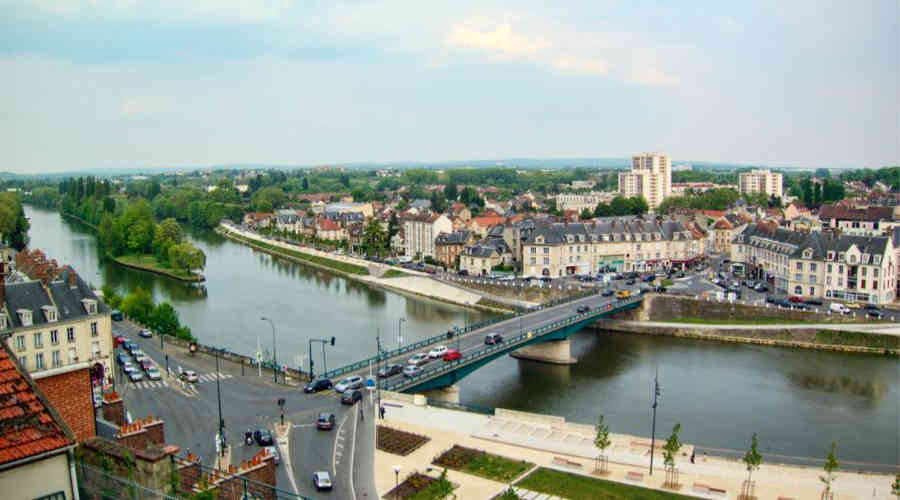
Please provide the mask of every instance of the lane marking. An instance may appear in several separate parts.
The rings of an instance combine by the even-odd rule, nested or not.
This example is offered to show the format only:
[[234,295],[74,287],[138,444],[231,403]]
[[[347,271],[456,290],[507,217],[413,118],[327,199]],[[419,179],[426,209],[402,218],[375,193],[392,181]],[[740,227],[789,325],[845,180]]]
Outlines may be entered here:
[[[336,477],[336,466],[337,456],[336,457],[337,450],[336,445],[333,449],[332,470],[332,477]],[[338,427],[337,432],[338,438],[342,431],[343,427],[346,422],[348,417],[352,412],[347,412],[341,422]],[[335,441],[335,446],[337,443]]]

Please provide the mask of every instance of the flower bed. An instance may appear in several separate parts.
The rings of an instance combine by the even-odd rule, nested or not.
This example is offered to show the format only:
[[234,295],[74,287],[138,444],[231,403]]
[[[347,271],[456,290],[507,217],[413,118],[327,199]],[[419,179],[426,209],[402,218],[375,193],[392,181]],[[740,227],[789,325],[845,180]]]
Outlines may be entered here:
[[405,456],[411,453],[429,441],[430,437],[415,434],[398,430],[389,427],[378,425],[377,430],[376,446],[378,450],[398,455]]
[[444,452],[431,463],[436,465],[472,474],[489,479],[507,483],[511,482],[533,467],[532,463],[520,460],[514,460],[475,449],[455,445],[450,449]]

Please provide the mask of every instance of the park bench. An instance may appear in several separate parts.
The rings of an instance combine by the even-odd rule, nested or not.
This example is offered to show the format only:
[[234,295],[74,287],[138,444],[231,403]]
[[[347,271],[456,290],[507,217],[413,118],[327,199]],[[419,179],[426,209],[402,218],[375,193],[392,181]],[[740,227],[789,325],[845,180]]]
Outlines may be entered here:
[[629,481],[642,482],[643,480],[643,473],[633,471],[629,471],[626,475],[626,479],[631,480]]
[[726,496],[727,492],[725,489],[714,487],[701,483],[694,482],[693,485],[693,491],[696,493],[707,495]]
[[553,463],[557,465],[566,466],[564,467],[581,468],[582,464],[570,460],[564,457],[555,456],[553,459]]

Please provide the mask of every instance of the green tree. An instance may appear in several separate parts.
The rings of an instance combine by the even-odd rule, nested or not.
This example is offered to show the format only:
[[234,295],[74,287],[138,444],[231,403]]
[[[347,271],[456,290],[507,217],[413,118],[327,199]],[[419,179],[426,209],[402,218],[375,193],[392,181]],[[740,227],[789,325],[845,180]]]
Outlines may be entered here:
[[302,182],[302,190],[304,191],[308,191],[309,189],[309,183],[307,177],[303,177]]
[[898,473],[895,477],[895,479],[891,486],[892,488],[892,494],[900,499],[900,473]]
[[183,236],[182,228],[174,218],[169,218],[162,221],[156,226],[153,243],[156,253],[162,261],[168,261],[168,251],[171,246],[182,242]]
[[431,200],[431,209],[436,213],[442,213],[446,210],[447,206],[447,201],[445,197],[444,193],[438,190],[435,190],[431,192],[430,202]]
[[676,456],[683,444],[679,438],[681,427],[680,423],[676,423],[673,428],[671,436],[668,439],[664,447],[664,463],[671,468],[674,468]]
[[583,220],[590,219],[593,217],[593,213],[590,209],[586,208],[584,208],[581,213],[580,215],[580,219]]
[[832,485],[835,479],[834,472],[839,469],[839,463],[836,458],[836,449],[837,445],[835,441],[832,441],[829,452],[823,467],[825,474],[826,475],[820,476],[820,480],[825,484],[825,496],[830,498]]
[[607,217],[612,215],[612,211],[610,205],[601,201],[594,209],[594,217]]
[[597,432],[594,442],[595,445],[599,450],[598,460],[601,464],[601,472],[605,472],[606,462],[603,458],[605,458],[605,450],[612,444],[609,435],[609,425],[605,423],[605,417],[601,415],[598,417]]
[[340,182],[345,188],[349,188],[350,186],[350,180],[349,175],[345,174],[341,174],[340,178]]
[[103,300],[110,308],[114,309],[118,309],[122,302],[122,298],[111,286],[107,285],[103,285],[101,289],[103,296]]
[[744,457],[743,461],[748,472],[748,482],[751,480],[753,472],[759,468],[762,461],[762,456],[758,450],[758,437],[756,433],[752,435],[750,447]]
[[148,292],[142,288],[139,288],[126,296],[123,300],[120,308],[128,317],[141,323],[146,323],[150,316],[154,308],[153,300]]
[[459,195],[456,183],[448,182],[444,188],[444,195],[446,199],[451,203],[456,201]]
[[499,496],[499,500],[520,500],[519,495],[510,486]]
[[172,305],[166,302],[163,302],[156,305],[149,316],[147,323],[150,328],[162,334],[175,335],[180,325],[178,314]]
[[372,217],[367,222],[364,228],[363,235],[363,242],[365,249],[366,255],[379,254],[385,248],[386,234],[378,218]]
[[618,194],[610,203],[610,214],[616,216],[628,215],[632,210],[632,205],[629,201],[629,199],[622,196]]
[[642,197],[632,197],[628,199],[631,205],[629,214],[634,215],[642,215],[648,212],[649,206],[646,200]]

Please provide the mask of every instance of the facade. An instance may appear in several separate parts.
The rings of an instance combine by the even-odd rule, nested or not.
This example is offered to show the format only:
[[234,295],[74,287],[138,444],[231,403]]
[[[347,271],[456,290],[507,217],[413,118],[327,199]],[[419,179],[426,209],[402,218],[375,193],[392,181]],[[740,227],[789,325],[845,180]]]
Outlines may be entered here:
[[863,208],[856,208],[843,204],[822,205],[819,211],[819,218],[823,227],[839,231],[843,234],[881,236],[893,226],[895,221],[900,218],[900,207],[879,207],[874,206]]
[[671,176],[671,160],[669,156],[663,153],[643,153],[632,157],[631,172],[619,172],[619,193],[625,197],[643,197],[647,202],[650,210],[655,210],[664,199],[672,195]]
[[449,269],[455,269],[457,266],[457,258],[461,253],[465,246],[474,242],[474,233],[465,230],[439,234],[435,241],[435,260]]
[[243,220],[244,225],[254,229],[259,228],[267,228],[274,217],[272,213],[249,212],[244,215]]
[[782,174],[765,169],[755,169],[749,172],[744,172],[739,174],[738,190],[740,194],[749,193],[764,193],[768,196],[775,196],[779,198],[783,197],[783,178]]
[[485,276],[491,274],[493,268],[499,265],[506,265],[511,263],[511,253],[505,242],[501,239],[492,238],[472,245],[466,246],[463,251],[460,257],[460,270],[465,270],[469,275],[476,276]]
[[341,202],[339,203],[333,203],[325,206],[324,211],[328,213],[335,213],[339,214],[350,213],[361,213],[364,218],[372,217],[374,213],[373,205],[370,203],[352,203]]
[[821,297],[878,304],[890,303],[896,297],[897,257],[891,238],[842,235],[826,232],[799,232],[787,230],[770,223],[749,224],[733,241],[732,258],[735,262],[743,263],[751,276],[769,281],[777,292],[804,297]]
[[404,229],[405,251],[407,256],[423,258],[427,256],[435,257],[436,253],[435,248],[435,241],[437,237],[441,232],[448,233],[452,232],[452,223],[448,217],[442,214],[424,214],[408,218],[404,223]]
[[316,237],[322,240],[339,241],[349,238],[347,232],[339,223],[324,217],[319,217],[316,222]]
[[688,267],[704,257],[705,241],[680,222],[673,220],[644,219],[637,217],[610,217],[594,219],[588,222],[570,223],[536,222],[534,228],[523,242],[523,275],[535,277],[542,276],[556,277],[574,274],[593,274],[610,268],[620,271],[635,272]]
[[580,214],[583,210],[587,209],[593,213],[597,205],[602,202],[608,202],[615,197],[615,193],[593,193],[581,194],[561,193],[556,196],[556,205],[557,209],[563,212],[569,210],[573,210]]

